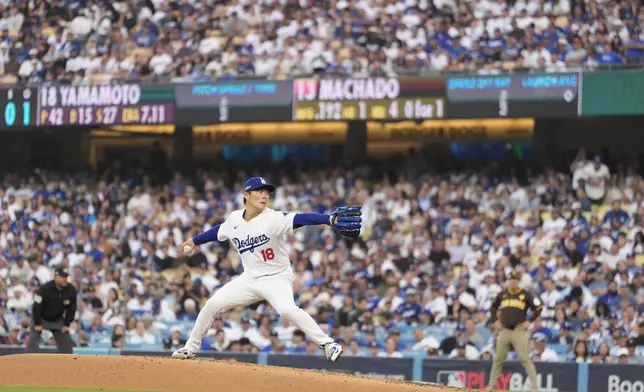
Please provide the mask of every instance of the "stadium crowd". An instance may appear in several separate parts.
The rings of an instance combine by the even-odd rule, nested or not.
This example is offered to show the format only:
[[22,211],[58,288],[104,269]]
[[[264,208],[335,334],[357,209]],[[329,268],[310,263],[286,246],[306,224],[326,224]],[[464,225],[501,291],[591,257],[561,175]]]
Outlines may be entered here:
[[[472,358],[491,358],[496,324],[488,322],[490,304],[512,269],[521,272],[521,285],[537,293],[546,306],[540,318],[532,324],[533,359],[547,361],[644,363],[639,346],[644,345],[644,181],[633,169],[612,174],[599,158],[587,159],[582,151],[565,174],[552,171],[515,177],[502,175],[494,165],[439,172],[420,153],[396,164],[394,175],[384,166],[370,166],[350,171],[339,168],[293,171],[284,166],[265,175],[280,185],[271,203],[276,210],[328,212],[336,205],[355,204],[363,205],[364,228],[360,240],[353,243],[337,238],[329,227],[306,227],[297,230],[288,243],[295,273],[296,302],[347,347],[346,354],[398,357],[411,353]],[[54,266],[67,268],[82,300],[71,332],[77,346],[146,349],[175,349],[182,346],[198,312],[211,293],[240,273],[239,258],[227,243],[209,243],[187,259],[177,249],[184,240],[208,229],[241,205],[240,183],[252,173],[236,170],[225,173],[200,170],[190,177],[177,173],[169,180],[142,169],[114,164],[100,173],[88,171],[71,175],[40,170],[28,173],[5,174],[0,182],[0,344],[19,345],[27,340],[32,296],[38,285],[51,279]],[[202,349],[217,351],[321,354],[320,349],[263,302],[248,309],[232,311],[215,320]],[[588,199],[604,186],[600,199]],[[44,344],[52,344],[51,337],[43,333]]]
[[182,82],[257,76],[274,78],[315,73],[350,73],[356,76],[387,75],[420,71],[485,71],[544,69],[551,71],[608,66],[641,65],[644,61],[644,8],[638,0],[608,1],[586,0],[433,0],[236,0],[232,1],[202,0],[165,1],[161,0],[118,1],[90,0],[20,0],[0,3],[0,74],[7,83],[18,81],[35,83],[57,81],[70,83],[134,78]]

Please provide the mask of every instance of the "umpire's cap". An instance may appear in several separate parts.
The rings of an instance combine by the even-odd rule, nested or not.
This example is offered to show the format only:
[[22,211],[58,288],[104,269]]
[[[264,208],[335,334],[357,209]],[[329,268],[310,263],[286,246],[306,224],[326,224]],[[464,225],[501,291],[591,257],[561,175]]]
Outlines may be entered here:
[[521,274],[515,270],[513,270],[508,274],[507,279],[510,280],[514,279],[519,280],[521,279]]
[[59,267],[55,269],[55,276],[58,276],[66,278],[70,275],[69,274],[66,269],[63,268],[63,267]]
[[271,193],[275,191],[276,187],[268,182],[262,177],[249,177],[244,184],[244,191],[248,191],[248,192],[259,189],[266,189]]

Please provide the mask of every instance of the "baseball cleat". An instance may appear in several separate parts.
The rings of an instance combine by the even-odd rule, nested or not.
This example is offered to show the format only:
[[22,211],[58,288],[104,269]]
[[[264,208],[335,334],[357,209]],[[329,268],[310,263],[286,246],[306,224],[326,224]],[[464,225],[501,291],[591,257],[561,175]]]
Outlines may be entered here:
[[172,358],[177,359],[185,360],[188,359],[193,359],[196,357],[196,353],[193,352],[185,348],[184,348],[177,350],[172,354]]
[[324,346],[325,353],[327,358],[334,362],[338,360],[341,356],[343,353],[343,349],[341,345],[337,343],[333,342],[325,345]]

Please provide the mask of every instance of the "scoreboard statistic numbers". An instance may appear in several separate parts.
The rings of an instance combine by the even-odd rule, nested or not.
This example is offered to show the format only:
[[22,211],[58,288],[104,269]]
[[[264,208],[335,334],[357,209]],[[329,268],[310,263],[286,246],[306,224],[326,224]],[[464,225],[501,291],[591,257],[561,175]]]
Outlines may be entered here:
[[293,90],[293,121],[337,121],[370,120],[393,121],[439,119],[445,117],[445,103],[443,98],[439,97],[422,96],[406,94],[397,78],[338,78],[334,79],[327,78],[323,79],[299,79],[294,81]]
[[538,73],[529,74],[462,76],[447,76],[447,93],[451,107],[459,117],[512,117],[516,118],[527,117],[575,117],[579,115],[581,75],[575,72],[565,72],[549,74]]
[[279,80],[241,80],[221,81],[214,83],[184,84],[176,84],[175,97],[178,110],[177,120],[178,124],[197,125],[210,125],[220,123],[277,122],[286,122],[292,120],[292,82]]
[[117,84],[113,85],[75,86],[60,86],[42,87],[39,92],[38,107],[38,124],[45,126],[59,126],[63,125],[80,126],[166,124],[174,122],[174,103],[170,100],[155,100],[154,94],[145,95],[145,86],[134,84]]
[[2,91],[2,95],[0,103],[2,110],[1,122],[0,127],[3,129],[22,128],[36,125],[36,110],[37,88],[28,87],[9,88]]

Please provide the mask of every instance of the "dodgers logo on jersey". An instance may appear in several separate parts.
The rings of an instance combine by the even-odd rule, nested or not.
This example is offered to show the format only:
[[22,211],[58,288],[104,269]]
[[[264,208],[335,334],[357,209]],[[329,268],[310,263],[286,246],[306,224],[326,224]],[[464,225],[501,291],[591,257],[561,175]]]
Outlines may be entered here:
[[233,238],[232,241],[237,248],[240,255],[244,253],[250,251],[252,254],[254,251],[254,249],[259,247],[270,242],[270,238],[267,235],[263,234],[258,236],[252,237],[249,235],[244,239]]

